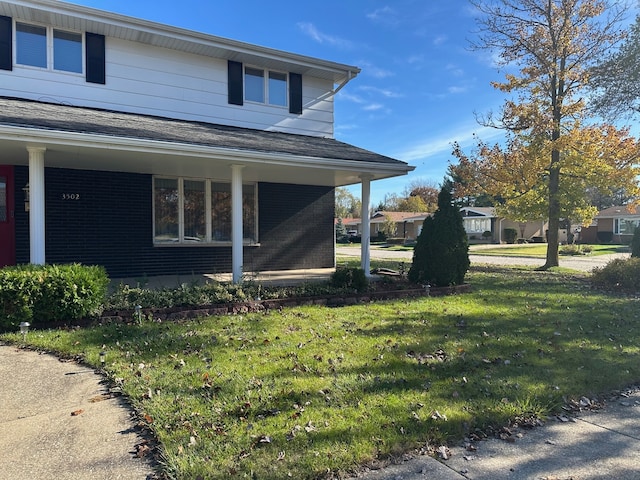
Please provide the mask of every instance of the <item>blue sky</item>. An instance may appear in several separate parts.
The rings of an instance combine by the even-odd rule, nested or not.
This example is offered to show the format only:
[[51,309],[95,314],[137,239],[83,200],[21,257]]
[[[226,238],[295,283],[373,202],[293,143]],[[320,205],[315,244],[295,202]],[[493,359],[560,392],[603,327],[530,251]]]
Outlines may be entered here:
[[[411,181],[441,182],[446,172],[454,140],[470,148],[474,132],[487,141],[499,139],[499,132],[481,127],[476,122],[474,112],[485,113],[500,107],[503,97],[489,85],[491,80],[502,80],[502,74],[496,71],[487,52],[471,52],[468,47],[475,28],[474,12],[466,0],[328,0],[318,1],[282,0],[274,2],[258,0],[69,0],[74,3],[177,26],[250,43],[357,66],[363,71],[339,93],[335,101],[335,137],[339,140],[407,162],[416,168],[410,175],[371,183],[371,203],[374,207],[388,193],[401,194]],[[349,189],[359,198],[360,186]]]

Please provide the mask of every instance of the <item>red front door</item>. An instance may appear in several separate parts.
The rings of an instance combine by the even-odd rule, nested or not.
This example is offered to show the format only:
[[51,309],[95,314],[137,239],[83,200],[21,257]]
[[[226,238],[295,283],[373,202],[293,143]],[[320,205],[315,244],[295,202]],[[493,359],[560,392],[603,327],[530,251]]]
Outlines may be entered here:
[[4,266],[15,264],[15,239],[14,216],[14,189],[13,166],[6,166],[0,165],[0,268]]

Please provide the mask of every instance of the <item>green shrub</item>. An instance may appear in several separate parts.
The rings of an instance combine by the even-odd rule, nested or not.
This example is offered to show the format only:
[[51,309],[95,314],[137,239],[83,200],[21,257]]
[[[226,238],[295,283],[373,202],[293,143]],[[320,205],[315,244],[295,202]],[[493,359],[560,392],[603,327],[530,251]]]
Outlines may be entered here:
[[592,247],[588,245],[569,244],[561,246],[559,250],[559,254],[564,255],[570,256],[585,255],[591,253]]
[[619,290],[627,292],[640,292],[640,258],[633,258],[627,259],[614,259],[605,266],[593,269],[591,280],[593,285],[603,288],[613,290]]
[[75,320],[94,315],[99,313],[103,305],[109,280],[104,268],[97,266],[84,266],[77,264],[68,265],[24,265],[0,269],[0,329],[14,329],[21,322],[26,321],[39,325],[56,320]]
[[464,283],[464,278],[469,268],[468,243],[467,235],[463,225],[463,220],[459,208],[453,204],[452,193],[443,185],[438,196],[438,209],[433,215],[426,218],[414,249],[413,260],[408,275],[409,280],[414,283],[428,284],[434,286],[441,286],[458,285]]
[[514,228],[505,228],[504,231],[504,238],[506,243],[510,244],[514,244],[516,240],[518,235],[518,231]]
[[331,285],[336,288],[354,290],[358,292],[362,292],[366,290],[368,283],[364,270],[360,268],[338,268],[331,276]]
[[633,237],[630,245],[631,251],[631,257],[636,258],[640,258],[640,226],[639,226],[635,228]]

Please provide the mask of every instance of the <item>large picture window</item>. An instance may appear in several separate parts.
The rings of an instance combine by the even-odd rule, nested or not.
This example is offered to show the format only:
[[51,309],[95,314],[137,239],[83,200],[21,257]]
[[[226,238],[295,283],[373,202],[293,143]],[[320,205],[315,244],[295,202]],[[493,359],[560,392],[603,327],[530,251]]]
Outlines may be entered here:
[[491,231],[491,218],[464,218],[463,222],[465,230],[468,234],[481,233],[487,231]]
[[83,73],[83,38],[82,34],[55,29],[47,27],[16,22],[16,60],[17,64],[68,72]]
[[[231,187],[229,182],[155,177],[154,182],[154,244],[203,244],[230,243],[232,234]],[[242,193],[243,241],[250,244],[257,243],[257,231],[256,184],[244,184]]]
[[620,218],[616,218],[614,221],[614,234],[622,234],[633,235],[636,227],[640,225],[640,219]]

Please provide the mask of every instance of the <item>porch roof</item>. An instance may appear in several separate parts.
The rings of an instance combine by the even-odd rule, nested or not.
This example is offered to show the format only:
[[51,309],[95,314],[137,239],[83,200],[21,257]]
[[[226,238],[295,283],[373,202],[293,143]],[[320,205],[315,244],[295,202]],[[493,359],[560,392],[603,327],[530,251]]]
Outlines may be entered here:
[[[214,167],[220,168],[220,161],[243,164],[252,169],[255,180],[280,181],[338,186],[359,183],[361,175],[369,175],[372,180],[402,175],[414,170],[407,163],[329,138],[299,135],[129,113],[35,101],[8,97],[0,97],[0,141],[3,147],[0,156],[0,163],[27,164],[25,144],[47,147],[47,165],[60,167],[132,171],[147,173],[215,177]],[[252,172],[247,169],[247,180],[251,180]]]

